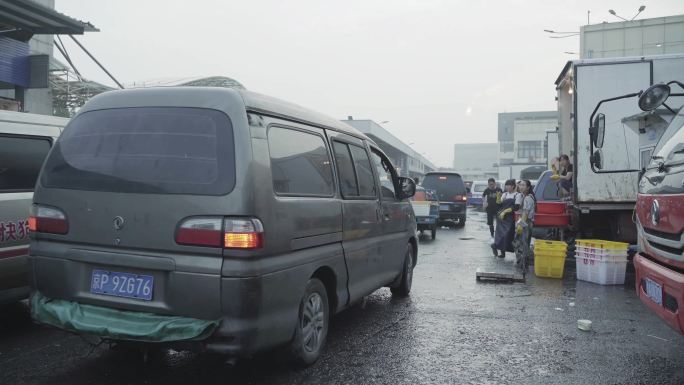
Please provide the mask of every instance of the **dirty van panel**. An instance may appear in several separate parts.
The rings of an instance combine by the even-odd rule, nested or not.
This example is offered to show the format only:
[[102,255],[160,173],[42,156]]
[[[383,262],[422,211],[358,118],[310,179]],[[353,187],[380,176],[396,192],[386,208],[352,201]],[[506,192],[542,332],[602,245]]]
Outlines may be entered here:
[[[79,115],[68,125],[46,161],[34,199],[35,207],[45,207],[61,211],[66,219],[68,229],[65,234],[36,232],[31,251],[36,286],[45,296],[125,309],[191,316],[217,316],[220,308],[220,273],[223,260],[221,247],[180,245],[176,238],[181,222],[193,217],[217,218],[248,215],[241,191],[234,191],[237,182],[233,125],[229,117],[221,111],[199,108],[141,107],[89,111]],[[134,279],[139,283],[131,296],[113,292],[111,284],[115,278],[117,282]],[[188,296],[189,287],[199,296]]]
[[[37,192],[34,203],[56,207],[63,211],[68,220],[68,233],[58,239],[77,243],[112,247],[151,250],[187,251],[189,247],[176,244],[174,237],[179,223],[187,217],[214,215],[239,215],[244,208],[229,195],[236,183],[233,132],[230,119],[223,112],[198,108],[128,108],[90,111],[78,116],[68,126],[47,160],[41,178],[42,189]],[[219,249],[203,248],[201,253],[219,255]]]
[[268,130],[268,154],[263,154],[270,158],[270,174],[268,178],[272,184],[272,190],[264,189],[264,202],[273,202],[270,211],[270,219],[265,222],[271,225],[266,230],[267,236],[276,236],[277,249],[281,251],[315,246],[338,241],[342,231],[341,214],[341,203],[336,197],[330,152],[320,129],[290,127],[271,125]]

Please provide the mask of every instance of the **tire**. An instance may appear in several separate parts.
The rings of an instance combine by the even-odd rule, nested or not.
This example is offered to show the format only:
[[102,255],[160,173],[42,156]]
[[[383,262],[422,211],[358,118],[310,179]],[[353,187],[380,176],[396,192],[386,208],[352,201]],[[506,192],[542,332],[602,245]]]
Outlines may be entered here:
[[291,343],[291,358],[294,364],[303,367],[313,364],[320,356],[325,345],[329,324],[329,307],[326,289],[321,281],[315,278],[311,278],[308,282],[306,286],[305,292],[300,302],[298,319],[295,331],[294,337]]
[[434,240],[436,239],[436,234],[437,230],[436,226],[431,229],[431,239]]
[[413,277],[414,260],[413,253],[413,247],[409,244],[406,251],[403,270],[402,269],[401,279],[399,283],[396,287],[389,287],[393,295],[399,297],[405,297],[409,295],[411,289]]
[[458,224],[457,226],[461,227],[465,226],[466,221],[466,217],[465,215],[458,218]]

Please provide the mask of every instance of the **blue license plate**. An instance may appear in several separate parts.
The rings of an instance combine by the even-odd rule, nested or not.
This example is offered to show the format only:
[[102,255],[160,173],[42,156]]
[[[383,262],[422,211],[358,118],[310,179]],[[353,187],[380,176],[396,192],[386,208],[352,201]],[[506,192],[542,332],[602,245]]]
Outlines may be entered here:
[[130,298],[145,300],[152,300],[154,285],[154,280],[152,276],[102,270],[95,269],[92,273],[91,280],[91,293]]
[[443,211],[449,211],[450,209],[449,205],[440,205],[440,210]]
[[659,284],[648,278],[645,278],[645,291],[647,296],[656,303],[662,306],[662,286]]

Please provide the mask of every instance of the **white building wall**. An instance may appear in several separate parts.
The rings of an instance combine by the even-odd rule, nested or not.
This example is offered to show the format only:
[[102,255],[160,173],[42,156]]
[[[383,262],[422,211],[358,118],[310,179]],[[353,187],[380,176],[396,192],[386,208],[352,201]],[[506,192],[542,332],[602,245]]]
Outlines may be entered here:
[[622,22],[587,25],[580,28],[580,58],[598,58],[636,56],[679,53],[684,53],[684,15],[671,16]]
[[[519,120],[514,123],[514,156],[513,158],[516,163],[531,162],[545,162],[544,145],[546,138],[546,131],[555,129],[557,123],[557,119],[537,119],[533,120]],[[538,147],[534,156],[520,156],[522,151],[521,146],[521,141],[530,144],[536,142]]]

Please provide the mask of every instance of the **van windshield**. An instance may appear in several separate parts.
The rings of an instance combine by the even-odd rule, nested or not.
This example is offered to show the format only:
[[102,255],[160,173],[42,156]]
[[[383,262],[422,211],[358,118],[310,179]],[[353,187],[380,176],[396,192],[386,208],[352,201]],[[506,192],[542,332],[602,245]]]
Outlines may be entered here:
[[466,195],[466,190],[465,185],[460,175],[456,174],[427,174],[422,182],[422,186],[427,189],[431,189],[436,190],[440,200],[445,201],[453,201],[456,195]]
[[47,159],[40,181],[45,187],[83,190],[134,193],[155,193],[221,195],[229,193],[235,185],[235,163],[232,125],[228,116],[219,111],[199,108],[146,107],[142,108],[125,108],[91,111],[79,115],[70,122]]
[[474,184],[473,188],[473,192],[480,193],[484,192],[487,189],[488,185],[486,184]]

